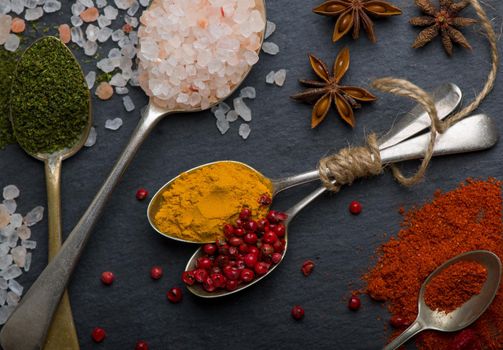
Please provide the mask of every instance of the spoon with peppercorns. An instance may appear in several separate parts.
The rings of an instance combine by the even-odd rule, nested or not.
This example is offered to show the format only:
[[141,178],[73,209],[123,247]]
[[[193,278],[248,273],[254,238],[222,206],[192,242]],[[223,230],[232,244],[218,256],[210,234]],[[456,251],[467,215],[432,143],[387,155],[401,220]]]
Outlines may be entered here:
[[[213,298],[225,296],[245,289],[256,283],[273,271],[283,259],[286,253],[288,242],[289,225],[293,219],[301,210],[326,191],[326,187],[321,187],[310,194],[284,213],[270,211],[266,217],[251,221],[251,214],[248,208],[244,208],[239,216],[239,222],[226,224],[223,229],[225,236],[225,240],[206,244],[199,248],[188,261],[182,278],[190,292],[199,297],[206,298]],[[486,115],[480,114],[463,119],[438,136],[433,152],[433,156],[461,153],[486,149],[491,147],[498,141],[498,132],[493,121]],[[380,151],[381,161],[386,164],[423,157],[429,141],[429,134],[424,134],[412,138]]]
[[[423,283],[419,292],[418,311],[418,315],[415,321],[401,334],[390,343],[385,346],[383,350],[393,350],[398,348],[411,338],[420,332],[426,330],[433,330],[447,332],[451,332],[458,331],[467,327],[478,319],[482,315],[492,302],[498,290],[500,282],[502,268],[500,258],[490,251],[477,250],[461,254],[447,261],[441,265],[429,275]],[[484,269],[486,273],[485,280],[481,286],[480,291],[467,300],[459,307],[449,312],[437,309],[432,310],[425,300],[429,284],[434,284],[435,278],[452,266],[452,267],[461,262],[471,262],[476,263]],[[448,298],[448,294],[444,296]]]

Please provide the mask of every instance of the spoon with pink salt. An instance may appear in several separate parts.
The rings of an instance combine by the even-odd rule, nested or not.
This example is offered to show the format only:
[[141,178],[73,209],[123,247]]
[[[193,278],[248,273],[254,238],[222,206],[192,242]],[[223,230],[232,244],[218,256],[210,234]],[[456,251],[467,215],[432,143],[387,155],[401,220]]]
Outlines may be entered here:
[[154,0],[148,9],[142,14],[139,32],[140,46],[138,53],[140,74],[139,83],[150,98],[149,104],[142,112],[142,116],[128,144],[112,169],[109,175],[84,214],[66,240],[61,249],[33,284],[0,332],[0,344],[4,350],[28,350],[39,349],[43,347],[46,334],[59,300],[109,196],[139,148],[157,123],[166,116],[181,113],[203,111],[223,101],[235,91],[257,61],[264,36],[266,19],[264,0],[222,0],[217,7],[216,1]]

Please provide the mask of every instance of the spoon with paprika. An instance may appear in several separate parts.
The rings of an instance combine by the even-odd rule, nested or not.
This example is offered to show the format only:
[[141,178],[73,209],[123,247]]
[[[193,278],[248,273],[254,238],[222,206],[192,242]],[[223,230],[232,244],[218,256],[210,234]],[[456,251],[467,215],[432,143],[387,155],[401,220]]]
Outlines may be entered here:
[[[479,114],[464,119],[452,126],[442,134],[438,135],[437,141],[433,151],[433,156],[470,152],[482,150],[492,147],[498,141],[498,132],[493,121],[487,115]],[[310,194],[285,212],[286,216],[284,223],[285,228],[284,245],[280,261],[269,268],[265,273],[245,284],[241,284],[232,290],[220,289],[209,292],[202,288],[200,284],[186,285],[190,292],[199,297],[206,298],[213,298],[222,297],[245,289],[256,283],[272,272],[284,258],[288,245],[289,224],[298,213],[315,199],[326,191],[326,187],[321,187]],[[380,151],[381,161],[385,164],[414,159],[423,157],[429,141],[429,134],[423,134]],[[198,266],[198,259],[206,255],[201,246],[192,256],[187,263],[185,271],[194,271]]]
[[[467,327],[478,319],[482,315],[492,302],[497,292],[499,287],[502,269],[501,262],[498,256],[489,251],[479,250],[463,253],[447,261],[441,265],[429,275],[422,285],[419,293],[418,310],[418,315],[415,321],[401,334],[382,349],[385,350],[392,350],[397,349],[411,338],[420,332],[426,330],[433,330],[445,332],[451,332],[458,331]],[[474,295],[458,308],[448,313],[440,310],[432,310],[425,301],[425,294],[427,287],[432,280],[446,269],[462,261],[475,262],[485,267],[487,274],[485,281],[479,293]]]

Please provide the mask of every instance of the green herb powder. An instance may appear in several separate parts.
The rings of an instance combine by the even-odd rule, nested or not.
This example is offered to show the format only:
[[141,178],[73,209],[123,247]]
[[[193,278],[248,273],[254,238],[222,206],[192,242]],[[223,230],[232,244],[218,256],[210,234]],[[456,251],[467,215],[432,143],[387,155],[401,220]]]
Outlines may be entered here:
[[16,143],[13,134],[10,119],[10,105],[9,103],[12,79],[16,67],[17,55],[0,47],[0,149],[4,148],[8,144]]
[[89,92],[81,70],[77,62],[71,53],[61,41],[54,37],[46,37],[34,43],[23,55],[18,64],[12,86],[11,103],[12,122],[15,136],[19,144],[29,153],[50,153],[74,146],[79,140],[87,125],[89,109]]

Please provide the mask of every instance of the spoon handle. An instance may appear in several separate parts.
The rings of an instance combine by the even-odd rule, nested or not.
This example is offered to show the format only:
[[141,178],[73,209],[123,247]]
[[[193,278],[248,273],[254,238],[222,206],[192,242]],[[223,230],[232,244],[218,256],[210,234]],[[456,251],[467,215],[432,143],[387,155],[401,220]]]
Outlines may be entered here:
[[419,320],[416,319],[405,331],[398,336],[391,342],[384,347],[383,350],[393,350],[397,349],[411,338],[420,332],[426,329],[425,325]]
[[67,283],[82,252],[93,228],[99,217],[112,191],[142,143],[156,124],[167,113],[149,105],[143,114],[128,144],[90,205],[64,243],[60,251],[42,272],[23,298],[0,332],[0,344],[4,350],[27,350],[42,349],[46,335],[54,313]]
[[[48,210],[48,230],[49,234],[48,247],[49,260],[55,257],[61,246],[62,239],[61,216],[61,176],[62,158],[59,153],[45,161],[45,170]],[[45,343],[44,350],[57,350],[61,349],[70,350],[76,350],[80,349],[76,330],[73,317],[68,293],[66,289],[60,301],[49,329],[47,339]]]

